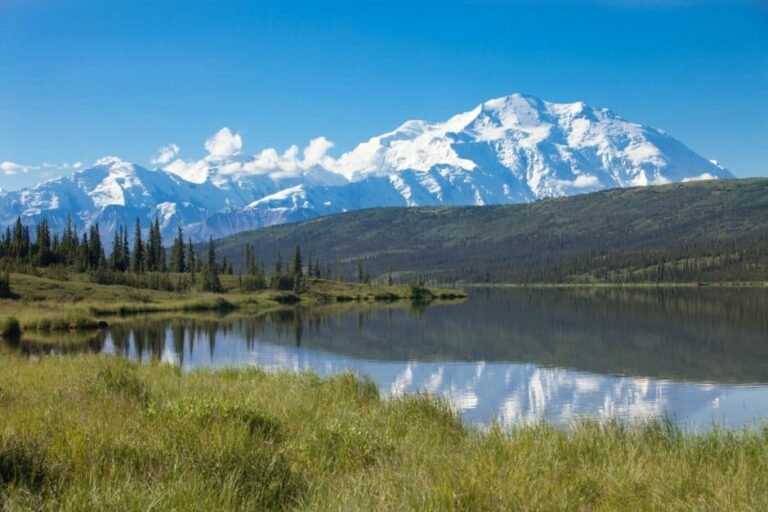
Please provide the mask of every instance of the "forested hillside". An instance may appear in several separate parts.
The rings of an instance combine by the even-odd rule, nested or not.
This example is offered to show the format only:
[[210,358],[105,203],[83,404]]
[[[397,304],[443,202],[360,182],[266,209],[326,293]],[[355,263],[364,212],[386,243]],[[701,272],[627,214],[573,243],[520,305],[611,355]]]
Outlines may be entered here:
[[238,268],[244,262],[246,246],[251,246],[255,257],[270,266],[279,251],[285,258],[298,243],[306,256],[323,255],[322,265],[333,273],[351,276],[361,264],[374,278],[385,278],[391,270],[396,281],[418,273],[439,281],[492,282],[573,282],[596,281],[625,282],[768,281],[768,178],[701,182],[605,191],[565,198],[547,199],[525,205],[422,208],[387,208],[364,210],[246,232],[219,241],[219,252]]

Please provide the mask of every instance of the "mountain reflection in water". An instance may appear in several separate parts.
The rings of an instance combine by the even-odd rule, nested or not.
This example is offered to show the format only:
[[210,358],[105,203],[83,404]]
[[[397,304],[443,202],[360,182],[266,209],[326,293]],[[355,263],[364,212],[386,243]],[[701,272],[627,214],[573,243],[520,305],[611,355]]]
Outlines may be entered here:
[[190,369],[201,367],[249,366],[315,372],[325,376],[348,370],[374,379],[385,397],[425,391],[448,398],[470,422],[486,424],[494,420],[505,425],[542,420],[564,425],[579,417],[617,417],[634,420],[667,416],[683,426],[707,428],[714,423],[738,427],[757,425],[768,413],[768,289],[576,288],[572,289],[472,289],[466,302],[415,308],[381,305],[286,309],[255,318],[184,317],[171,319],[139,318],[129,325],[112,327],[88,346],[141,361],[161,360]]

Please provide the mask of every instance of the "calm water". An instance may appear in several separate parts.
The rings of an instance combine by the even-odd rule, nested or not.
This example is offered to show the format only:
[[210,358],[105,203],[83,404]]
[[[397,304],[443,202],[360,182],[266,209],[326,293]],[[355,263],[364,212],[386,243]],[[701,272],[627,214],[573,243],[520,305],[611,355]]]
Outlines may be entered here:
[[[190,369],[200,367],[249,366],[314,371],[324,376],[348,370],[374,379],[386,397],[425,390],[448,398],[470,422],[486,424],[494,420],[506,425],[543,419],[562,425],[580,417],[616,416],[635,420],[667,415],[677,423],[691,428],[708,428],[714,423],[738,427],[759,425],[768,415],[768,289],[715,290],[717,289],[659,290],[579,289],[555,290],[472,289],[468,300],[461,303],[414,308],[380,305],[364,307],[336,306],[313,310],[291,309],[252,319],[207,316],[166,319],[142,318],[129,327],[117,326],[88,340],[89,350],[120,354],[136,360],[158,359]],[[34,351],[34,346],[21,344],[21,350]]]

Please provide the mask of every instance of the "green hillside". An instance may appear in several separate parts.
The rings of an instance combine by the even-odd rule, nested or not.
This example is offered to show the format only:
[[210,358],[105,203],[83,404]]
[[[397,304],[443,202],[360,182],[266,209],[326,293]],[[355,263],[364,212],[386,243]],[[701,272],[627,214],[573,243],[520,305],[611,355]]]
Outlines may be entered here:
[[322,257],[322,265],[351,277],[358,258],[373,277],[385,275],[391,268],[397,280],[417,273],[443,281],[492,282],[637,282],[768,281],[768,179],[699,182],[628,189],[617,189],[564,198],[548,199],[525,205],[421,208],[386,208],[363,210],[241,233],[218,241],[219,251],[237,265],[243,261],[245,244],[253,244],[256,256],[267,265],[272,265],[279,250],[286,257],[298,243],[305,255]]

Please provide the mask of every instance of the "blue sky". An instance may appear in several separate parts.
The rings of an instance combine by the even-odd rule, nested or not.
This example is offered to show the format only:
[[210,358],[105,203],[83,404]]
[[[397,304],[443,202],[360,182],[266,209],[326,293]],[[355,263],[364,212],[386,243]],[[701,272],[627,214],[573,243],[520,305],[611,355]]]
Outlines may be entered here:
[[159,147],[175,143],[187,159],[204,155],[203,142],[224,125],[241,134],[246,152],[254,153],[268,146],[283,150],[322,135],[335,142],[331,155],[413,118],[439,121],[494,97],[521,91],[554,101],[585,101],[595,107],[608,107],[631,120],[663,128],[705,157],[718,159],[738,176],[768,176],[768,8],[764,2],[657,0],[577,1],[308,2],[91,0],[0,0],[0,161],[17,163],[16,174],[0,172],[0,187],[12,190],[70,170],[75,161],[86,164],[109,153],[147,166]]

